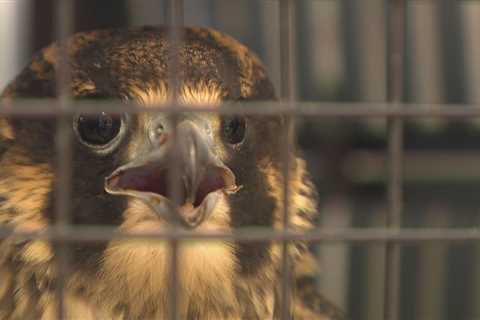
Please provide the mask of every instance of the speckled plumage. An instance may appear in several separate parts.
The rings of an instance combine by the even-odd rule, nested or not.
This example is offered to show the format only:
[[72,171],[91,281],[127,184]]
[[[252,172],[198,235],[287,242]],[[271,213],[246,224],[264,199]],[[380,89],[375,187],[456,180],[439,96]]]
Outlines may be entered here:
[[[180,316],[189,319],[265,319],[279,317],[279,276],[281,269],[281,248],[279,243],[197,242],[182,243],[179,254],[180,298]],[[66,314],[73,319],[163,319],[168,316],[169,247],[163,242],[117,241],[106,243],[72,245],[72,272],[67,279]],[[171,93],[167,81],[168,44],[166,29],[149,27],[126,30],[106,30],[75,34],[68,43],[72,75],[72,94],[77,98],[110,98],[136,101],[147,106],[167,103]],[[282,116],[247,117],[246,141],[234,148],[221,139],[222,118],[218,115],[212,115],[205,119],[211,127],[214,152],[235,175],[240,189],[234,194],[222,196],[209,218],[196,228],[200,230],[229,230],[251,226],[281,228],[283,211],[282,152],[283,142],[278,138],[286,126]],[[55,179],[54,118],[3,118],[0,135],[9,146],[3,154],[0,164],[0,225],[17,230],[41,230],[54,221]],[[235,40],[216,31],[200,28],[186,28],[179,58],[183,72],[178,93],[180,102],[189,105],[206,104],[219,105],[225,101],[275,100],[274,90],[258,58]],[[128,117],[126,133],[113,151],[100,155],[74,140],[73,197],[71,202],[74,225],[113,225],[126,232],[139,232],[168,228],[168,223],[152,213],[152,209],[137,199],[107,194],[104,188],[104,178],[118,167],[134,158],[142,156],[145,145],[143,133],[152,119],[148,114]],[[49,243],[37,240],[17,243],[5,238],[0,244],[0,319],[53,318],[55,310],[55,279],[54,250]],[[1,95],[4,100],[29,97],[54,97],[58,49],[54,44],[42,50]],[[290,183],[291,226],[300,230],[310,229],[316,208],[315,190],[311,183],[303,159],[292,153]],[[341,315],[303,281],[294,294],[292,311],[296,319],[342,319]],[[290,247],[293,276],[296,266],[312,260],[305,244],[298,242]]]

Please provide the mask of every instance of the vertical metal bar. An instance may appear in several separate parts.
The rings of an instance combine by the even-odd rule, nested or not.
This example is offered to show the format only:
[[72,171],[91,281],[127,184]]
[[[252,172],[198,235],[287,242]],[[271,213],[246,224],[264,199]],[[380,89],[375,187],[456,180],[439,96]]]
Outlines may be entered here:
[[[171,46],[169,51],[168,76],[169,85],[171,90],[178,90],[181,81],[180,72],[181,72],[180,67],[179,53],[182,42],[181,30],[184,24],[184,0],[166,0],[165,16],[165,20],[167,23],[169,34],[169,39]],[[175,102],[176,100],[176,95],[173,95]]]
[[[280,97],[282,102],[287,102],[290,108],[294,108],[294,104],[296,97],[295,83],[297,68],[296,70],[295,39],[295,0],[282,0],[280,3],[280,47],[281,77],[281,90]],[[284,133],[285,144],[283,150],[283,192],[284,196],[283,203],[284,208],[283,223],[283,227],[286,231],[289,227],[289,179],[291,163],[290,164],[294,138],[294,124],[291,112],[285,117],[286,125],[286,129]],[[292,288],[290,288],[291,276],[290,272],[291,268],[288,252],[289,243],[286,239],[282,244],[282,254],[281,309],[281,319],[291,319],[291,295]]]
[[[55,207],[56,227],[65,232],[69,226],[70,220],[71,176],[72,152],[70,123],[67,115],[65,111],[69,110],[71,74],[67,47],[67,38],[72,33],[74,16],[73,15],[73,0],[56,0],[56,35],[58,42],[59,49],[58,54],[58,65],[56,73],[56,85],[58,101],[58,110],[60,113],[57,118],[56,145],[57,159],[56,170],[55,193]],[[57,289],[56,293],[58,301],[58,318],[62,319],[66,318],[65,305],[65,296],[66,278],[69,273],[69,265],[68,246],[66,243],[54,240],[57,258]]]
[[290,102],[291,108],[296,98],[296,88],[295,83],[297,68],[295,50],[296,41],[295,26],[295,9],[296,3],[292,0],[281,0],[280,5],[280,52],[281,74],[281,87],[280,94],[283,102]]
[[[167,22],[170,47],[167,67],[168,69],[168,87],[172,95],[172,103],[174,107],[178,106],[178,99],[177,95],[181,84],[181,69],[179,56],[182,43],[181,30],[184,23],[184,5],[183,0],[169,0],[165,2],[165,21]],[[170,281],[169,286],[171,289],[171,293],[169,297],[169,319],[174,320],[179,319],[179,279],[178,275],[179,261],[179,242],[175,239],[170,239]],[[174,207],[172,210],[177,210],[180,199],[180,179],[177,178],[180,176],[180,170],[177,159],[179,152],[178,146],[174,142],[175,145],[170,165],[171,169],[168,179],[173,193],[172,195]],[[177,133],[178,113],[173,113],[171,118],[173,130],[172,139],[177,139]],[[173,228],[178,228],[178,225],[174,225]]]
[[[390,0],[389,5],[389,37],[388,39],[390,48],[389,55],[389,88],[388,99],[394,106],[402,101],[404,88],[403,87],[403,81],[405,37],[405,20],[406,4],[405,0]],[[388,197],[389,209],[386,221],[388,227],[396,229],[400,229],[403,206],[402,173],[403,169],[402,163],[403,157],[403,121],[398,118],[391,118],[388,123],[389,129],[388,144],[389,160],[389,174]],[[400,247],[398,243],[387,242],[386,249],[385,296],[384,318],[390,320],[395,320],[399,319],[400,270],[401,265],[401,256]]]

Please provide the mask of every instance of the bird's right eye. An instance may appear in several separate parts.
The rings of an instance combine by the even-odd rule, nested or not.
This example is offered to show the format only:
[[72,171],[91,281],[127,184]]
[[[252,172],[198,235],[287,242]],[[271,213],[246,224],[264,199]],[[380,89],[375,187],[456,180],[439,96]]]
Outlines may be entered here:
[[110,145],[119,135],[121,131],[123,120],[121,115],[114,115],[103,112],[98,114],[78,115],[74,124],[75,131],[81,143],[93,148],[103,148]]
[[121,123],[121,117],[114,115],[110,115],[104,112],[97,115],[79,115],[77,125],[77,130],[81,139],[85,142],[89,144],[96,145],[103,145],[107,144],[111,141],[117,136],[120,131]]

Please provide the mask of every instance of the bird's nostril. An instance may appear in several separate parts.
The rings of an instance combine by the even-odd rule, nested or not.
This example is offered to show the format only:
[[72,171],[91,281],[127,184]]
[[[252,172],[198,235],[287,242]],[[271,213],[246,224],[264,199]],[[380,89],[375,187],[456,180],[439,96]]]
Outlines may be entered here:
[[162,124],[158,124],[155,126],[155,130],[157,134],[162,134],[164,131],[164,126]]
[[163,125],[160,123],[156,123],[152,128],[150,132],[150,140],[156,145],[161,145],[165,143],[167,139],[168,136]]

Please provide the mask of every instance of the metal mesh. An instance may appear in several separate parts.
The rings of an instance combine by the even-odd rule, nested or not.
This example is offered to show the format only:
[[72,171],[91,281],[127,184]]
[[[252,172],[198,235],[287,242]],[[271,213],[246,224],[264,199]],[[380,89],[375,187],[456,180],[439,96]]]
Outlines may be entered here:
[[[480,108],[466,105],[461,106],[409,104],[402,104],[403,90],[405,10],[406,0],[388,0],[389,50],[388,54],[389,68],[388,76],[389,97],[387,102],[375,104],[355,103],[301,103],[296,101],[294,85],[297,72],[295,53],[296,34],[294,17],[296,0],[280,0],[279,16],[281,40],[280,50],[281,68],[281,100],[277,103],[262,103],[240,108],[231,107],[223,109],[201,108],[190,108],[177,105],[174,101],[172,106],[160,111],[173,114],[181,112],[212,112],[246,114],[284,114],[288,119],[288,130],[284,134],[285,141],[293,141],[293,125],[295,117],[304,116],[352,118],[383,118],[388,119],[389,169],[387,225],[383,228],[355,229],[331,229],[319,228],[305,233],[289,229],[288,195],[289,191],[288,175],[290,144],[285,143],[284,176],[284,207],[283,230],[262,229],[256,228],[227,232],[195,232],[174,228],[170,230],[152,233],[123,234],[115,228],[71,226],[70,198],[72,149],[68,118],[72,111],[72,103],[69,99],[69,77],[68,58],[63,47],[58,70],[58,98],[54,108],[49,100],[16,101],[1,104],[0,114],[32,115],[58,114],[57,148],[58,154],[58,173],[56,213],[57,223],[49,229],[41,232],[13,232],[5,228],[0,228],[0,238],[9,237],[19,239],[47,239],[54,242],[57,250],[59,279],[58,291],[59,305],[59,318],[64,318],[64,278],[69,272],[68,245],[74,242],[86,242],[107,241],[113,239],[160,239],[169,241],[172,253],[171,264],[171,319],[178,319],[178,313],[178,241],[186,240],[282,241],[283,247],[281,319],[290,319],[289,296],[290,264],[287,253],[289,241],[298,240],[313,242],[381,242],[386,244],[384,319],[394,320],[399,318],[400,266],[400,244],[404,242],[443,241],[480,241],[480,230],[475,228],[463,229],[401,229],[401,220],[403,203],[402,190],[403,122],[405,118],[431,117],[454,118],[480,117]],[[177,52],[182,40],[178,31],[183,23],[183,0],[170,0],[166,2],[166,20],[170,28],[170,38],[173,43],[169,79],[171,87],[175,88],[181,80],[177,78],[179,65]],[[56,4],[57,16],[57,37],[62,45],[72,30],[73,12],[73,0],[58,0]],[[112,103],[102,103],[102,110],[114,113],[131,112],[159,112],[151,109],[127,104]],[[97,106],[83,103],[84,112],[96,113]]]

